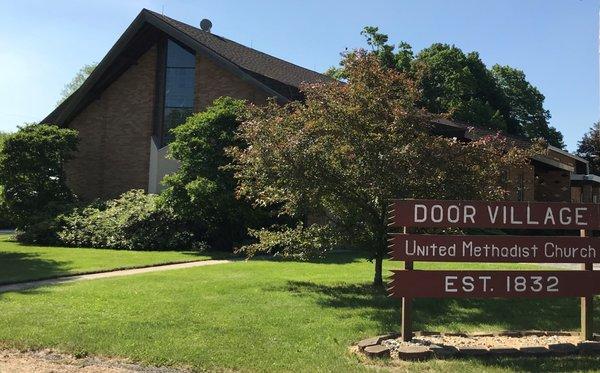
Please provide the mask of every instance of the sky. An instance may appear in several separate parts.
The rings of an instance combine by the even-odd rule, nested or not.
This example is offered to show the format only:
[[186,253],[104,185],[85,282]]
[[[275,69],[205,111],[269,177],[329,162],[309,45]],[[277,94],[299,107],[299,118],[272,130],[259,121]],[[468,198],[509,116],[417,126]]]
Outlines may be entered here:
[[360,32],[367,25],[377,26],[390,36],[390,42],[407,41],[417,52],[435,42],[454,44],[466,52],[477,51],[488,66],[496,64],[508,65],[523,70],[529,79],[546,97],[545,105],[552,115],[551,124],[563,133],[568,150],[574,151],[580,138],[600,116],[598,62],[598,25],[600,0],[451,0],[342,1],[310,0],[295,1],[171,0],[18,0],[0,0],[0,131],[12,131],[25,122],[39,121],[54,109],[64,86],[83,65],[101,60],[142,8],[147,8],[196,26],[203,17],[213,22],[212,32],[302,66],[321,72],[339,62],[341,52],[346,49],[366,46]]

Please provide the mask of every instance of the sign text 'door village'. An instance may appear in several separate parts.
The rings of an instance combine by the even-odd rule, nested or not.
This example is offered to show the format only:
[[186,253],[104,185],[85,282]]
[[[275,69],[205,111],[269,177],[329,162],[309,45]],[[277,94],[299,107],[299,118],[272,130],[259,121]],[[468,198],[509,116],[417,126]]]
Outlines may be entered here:
[[[401,261],[468,262],[593,263],[600,261],[600,238],[568,236],[456,235],[401,234],[393,234],[390,243],[392,259]],[[406,200],[395,200],[392,206],[391,225],[397,227],[445,227],[547,229],[597,229],[599,224],[598,204],[458,201]],[[539,297],[584,296],[600,293],[600,274],[594,272],[574,271],[419,271],[394,271],[390,290],[392,297]]]
[[453,201],[418,200],[396,200],[393,207],[395,212],[392,224],[399,227],[436,227],[491,228],[546,229],[597,229],[599,224],[599,205],[591,204],[547,203],[507,202]]

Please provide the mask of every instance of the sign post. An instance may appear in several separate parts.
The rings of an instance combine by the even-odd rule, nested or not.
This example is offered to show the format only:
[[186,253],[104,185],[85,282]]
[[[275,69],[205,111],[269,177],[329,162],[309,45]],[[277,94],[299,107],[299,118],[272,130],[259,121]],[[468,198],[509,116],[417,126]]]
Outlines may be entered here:
[[[593,337],[593,296],[588,296],[586,297],[582,297],[580,301],[581,332],[581,336],[583,340],[591,340]],[[593,263],[585,263],[582,265],[582,269],[587,272],[593,271]],[[587,230],[581,230],[580,233],[581,237],[589,237],[589,234]]]
[[[402,297],[402,306],[401,335],[403,341],[408,341],[412,340],[413,335],[412,330],[412,321],[411,317],[412,311],[412,298]],[[411,271],[414,269],[413,262],[405,259],[404,263],[404,267],[405,271]],[[404,226],[404,235],[408,235],[408,228]]]
[[[392,260],[404,261],[405,269],[394,271],[389,290],[391,296],[402,299],[402,340],[409,341],[412,337],[411,315],[413,298],[422,297],[442,298],[447,297],[463,298],[562,297],[581,297],[581,336],[583,340],[592,339],[592,316],[593,296],[600,293],[600,272],[593,271],[593,264],[600,261],[600,238],[592,237],[591,231],[600,228],[600,205],[585,204],[518,202],[444,201],[420,200],[394,200],[392,206],[389,226],[403,228],[403,233],[391,234],[390,245]],[[445,262],[583,263],[584,271],[435,271],[413,270],[414,261]],[[547,229],[580,230],[580,236],[444,235],[407,233],[410,227],[425,228],[435,227]]]

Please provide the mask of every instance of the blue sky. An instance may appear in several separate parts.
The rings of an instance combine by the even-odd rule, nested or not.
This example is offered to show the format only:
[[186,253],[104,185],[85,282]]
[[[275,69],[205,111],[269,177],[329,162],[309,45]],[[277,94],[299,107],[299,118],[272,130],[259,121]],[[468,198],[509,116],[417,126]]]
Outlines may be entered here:
[[552,113],[551,123],[563,133],[569,150],[574,150],[578,141],[591,124],[599,119],[598,48],[598,0],[528,0],[468,1],[464,0],[366,1],[240,1],[102,0],[1,1],[0,27],[0,131],[11,131],[24,122],[40,120],[53,109],[63,87],[84,64],[100,60],[142,8],[146,7],[196,26],[203,17],[213,21],[213,32],[311,69],[322,71],[339,61],[339,53],[345,49],[365,45],[359,31],[366,25],[377,25],[393,42],[408,41],[417,51],[435,42],[453,43],[465,51],[478,51],[486,64],[507,64],[525,71],[529,80],[546,95],[546,106]]

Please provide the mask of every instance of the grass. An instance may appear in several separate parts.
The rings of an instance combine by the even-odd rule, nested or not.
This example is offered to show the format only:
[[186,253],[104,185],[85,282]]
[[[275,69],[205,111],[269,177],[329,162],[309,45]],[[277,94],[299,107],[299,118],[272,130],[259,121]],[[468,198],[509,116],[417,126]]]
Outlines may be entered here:
[[[138,362],[161,365],[190,366],[197,370],[286,371],[366,371],[365,365],[348,352],[348,347],[360,339],[399,329],[400,311],[399,303],[369,285],[373,271],[372,264],[344,253],[320,262],[306,263],[259,260],[83,282],[0,295],[0,343],[7,347],[50,347],[80,355],[91,354],[129,357]],[[415,301],[415,329],[463,331],[515,329],[578,329],[578,299],[512,300],[423,300]],[[496,359],[436,361],[400,364],[397,369],[407,371],[479,372],[484,371],[578,371],[600,369],[600,358],[570,357],[558,359]],[[421,265],[431,268],[463,268],[460,264]],[[515,266],[468,265],[472,268],[511,268]],[[386,269],[399,268],[399,263],[385,262]],[[384,363],[375,361],[369,363],[385,370]],[[535,268],[531,266],[516,266],[520,268]]]
[[60,276],[87,273],[168,263],[207,259],[208,256],[192,252],[180,252],[170,251],[152,252],[117,250],[52,247],[22,245],[11,240],[9,235],[0,234],[0,284],[4,284],[18,282],[58,277]]

